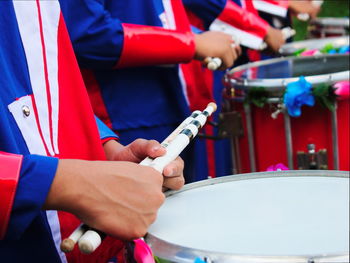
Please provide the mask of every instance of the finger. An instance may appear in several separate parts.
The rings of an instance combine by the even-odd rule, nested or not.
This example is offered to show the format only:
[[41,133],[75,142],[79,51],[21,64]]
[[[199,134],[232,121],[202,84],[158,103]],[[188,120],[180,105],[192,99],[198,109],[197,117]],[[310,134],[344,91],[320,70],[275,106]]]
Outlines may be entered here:
[[163,172],[163,176],[166,177],[171,177],[182,176],[183,174],[184,165],[184,161],[179,157],[176,158],[176,159],[164,168]]
[[177,176],[179,177],[174,177],[164,178],[163,189],[164,190],[170,189],[173,190],[177,190],[181,189],[184,185],[185,181],[183,176]]
[[131,157],[132,156],[134,156],[135,162],[141,161],[143,159],[147,157],[155,158],[164,155],[166,151],[165,148],[160,145],[160,143],[154,140],[137,139],[129,145],[128,149],[129,149]]

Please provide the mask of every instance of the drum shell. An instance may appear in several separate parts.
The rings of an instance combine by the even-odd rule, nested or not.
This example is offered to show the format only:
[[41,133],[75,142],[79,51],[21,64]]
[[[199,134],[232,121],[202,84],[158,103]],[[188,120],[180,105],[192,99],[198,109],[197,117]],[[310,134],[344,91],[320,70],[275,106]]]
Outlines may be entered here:
[[[259,108],[251,104],[243,106],[244,94],[257,87],[264,87],[268,93],[269,99],[282,97],[287,83],[297,80],[292,68],[292,78],[266,78],[260,77],[256,70],[263,66],[268,66],[268,71],[273,72],[276,64],[276,71],[280,70],[280,65],[284,63],[297,66],[304,61],[307,66],[306,70],[311,76],[305,75],[306,79],[316,85],[324,83],[331,85],[336,81],[345,80],[349,80],[349,68],[348,55],[326,55],[315,57],[291,57],[268,60],[248,64],[235,68],[228,73],[225,80],[227,87],[228,93],[232,93],[233,88],[235,96],[226,96],[225,100],[229,102],[231,109],[240,113],[243,119],[244,135],[236,140],[238,146],[235,154],[239,156],[240,162],[238,173],[260,171],[265,171],[270,166],[281,162],[290,168],[297,168],[296,153],[300,151],[307,152],[307,144],[315,144],[317,150],[326,149],[328,153],[328,169],[349,170],[349,99],[337,101],[337,109],[336,113],[338,125],[337,133],[338,141],[339,166],[335,165],[333,155],[334,137],[332,123],[334,115],[327,109],[317,104],[313,107],[303,106],[301,117],[290,117],[291,129],[293,164],[289,164],[287,148],[287,138],[285,126],[285,119],[282,113],[277,115],[277,119],[272,119],[271,114],[276,111],[276,103],[271,103]],[[326,65],[335,63],[338,58],[342,59],[342,63],[347,62],[339,70],[347,69],[338,80],[333,77],[339,73],[327,74],[327,70],[321,69],[322,75],[312,76],[313,71],[322,63]],[[249,132],[250,118],[253,132]],[[247,76],[241,74],[247,71],[252,71]],[[252,164],[252,159],[255,159],[255,168]],[[296,75],[304,70],[298,69]],[[326,80],[331,78],[334,82]],[[333,65],[328,67],[333,68]]]
[[[349,258],[348,249],[346,244],[342,243],[342,247],[346,250],[339,254],[331,254],[325,253],[321,255],[287,255],[283,256],[253,255],[232,252],[228,253],[219,252],[212,249],[200,249],[196,243],[193,247],[188,245],[182,245],[177,241],[173,242],[175,233],[182,231],[182,239],[189,234],[185,231],[192,225],[191,221],[192,211],[187,213],[180,212],[179,218],[166,216],[164,218],[164,211],[160,211],[159,220],[164,220],[169,223],[170,230],[169,239],[162,233],[166,224],[161,225],[156,221],[155,226],[152,226],[145,240],[150,246],[156,256],[162,259],[162,262],[171,262],[192,263],[197,257],[207,262],[233,263],[238,262],[280,262],[278,263],[287,262],[305,262],[348,262]],[[217,224],[219,219],[217,213],[213,212],[213,220],[211,221],[210,206],[220,207],[218,198],[220,198],[221,194],[217,195],[218,192],[224,192],[228,193],[227,200],[230,200],[231,192],[235,193],[235,183],[243,183],[236,187],[242,187],[242,192],[248,191],[248,195],[252,194],[246,186],[253,184],[259,185],[261,180],[264,184],[265,179],[270,180],[270,183],[276,180],[282,180],[289,184],[301,180],[305,182],[309,181],[309,186],[315,185],[317,189],[317,182],[311,183],[315,179],[322,178],[326,179],[324,186],[328,185],[329,178],[333,178],[340,183],[347,183],[340,189],[334,188],[327,193],[342,192],[342,199],[341,204],[337,209],[344,207],[343,215],[346,215],[348,210],[347,202],[349,173],[337,171],[284,171],[282,172],[274,172],[256,173],[235,175],[201,181],[187,185],[179,191],[171,191],[167,193],[166,206],[169,198],[171,199],[170,204],[165,211],[170,211],[171,216],[176,214],[173,204],[177,204],[187,206],[186,200],[198,197],[197,190],[204,189],[208,192],[207,198],[203,199],[203,205],[198,204],[194,210],[199,211],[207,209],[209,213],[203,211],[203,215],[209,216],[203,222],[213,222],[213,225]],[[223,240],[211,234],[205,235],[206,231],[204,227],[202,232],[198,236],[214,240],[218,243],[223,242],[229,242],[229,240]],[[347,223],[347,215],[344,219],[338,215],[343,227],[348,228]],[[174,232],[174,227],[176,221],[178,224],[178,230]],[[273,192],[273,189],[265,189],[261,191]],[[183,215],[188,216],[188,220],[183,221]],[[215,191],[216,187],[221,185],[225,186]],[[193,205],[189,205],[184,211],[187,211]],[[260,197],[254,197],[253,200],[260,200]],[[239,214],[241,210],[234,210],[235,213]],[[212,205],[209,204],[210,197],[212,197]],[[223,213],[223,217],[231,213]],[[267,229],[272,226],[265,225]],[[231,209],[228,205],[225,209]],[[261,218],[255,218],[258,222]],[[284,242],[282,236],[280,242]],[[233,186],[232,191],[228,190]],[[267,218],[270,217],[267,211]],[[310,189],[311,196],[313,191]],[[210,224],[206,227],[211,228]],[[231,202],[225,202],[226,205]],[[200,221],[198,225],[202,225]],[[208,208],[205,207],[208,203]],[[305,232],[306,236],[309,233]],[[307,216],[309,212],[304,215]],[[301,221],[303,217],[301,214]],[[247,219],[249,221],[253,218]],[[295,220],[298,220],[296,216]],[[189,231],[192,235],[192,231]]]
[[[251,114],[253,125],[253,132],[256,167],[256,171],[266,171],[269,166],[281,163],[288,166],[287,151],[284,122],[283,114],[279,114],[276,120],[271,117],[273,110],[268,104],[262,108],[251,105]],[[325,108],[318,105],[312,107],[306,106],[302,107],[302,116],[295,118],[291,118],[291,129],[293,153],[293,165],[296,170],[298,167],[296,153],[302,151],[307,153],[307,145],[313,143],[316,147],[316,151],[323,149],[327,149],[328,163],[328,169],[334,169],[332,138],[331,112]],[[350,170],[349,141],[350,134],[349,119],[350,105],[349,100],[342,100],[338,102],[338,107],[336,115],[338,120],[338,125],[339,169],[346,171]],[[247,136],[243,136],[239,139],[240,159],[241,160],[240,173],[252,172],[249,157],[249,146]],[[237,105],[236,109],[240,112],[243,120],[244,134],[247,134],[246,115],[242,105]]]

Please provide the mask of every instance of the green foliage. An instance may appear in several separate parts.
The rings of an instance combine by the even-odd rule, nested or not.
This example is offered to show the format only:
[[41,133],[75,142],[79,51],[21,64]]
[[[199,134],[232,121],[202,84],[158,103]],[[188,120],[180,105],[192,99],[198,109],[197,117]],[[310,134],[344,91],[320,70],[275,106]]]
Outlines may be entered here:
[[262,87],[255,87],[257,88],[252,88],[248,90],[247,94],[244,101],[245,104],[250,103],[255,105],[256,106],[261,108],[262,107],[266,104],[268,97],[268,92]]
[[334,91],[334,88],[331,86],[325,84],[321,84],[313,88],[312,92],[317,102],[324,107],[328,108],[329,110],[334,111],[335,109],[335,104],[337,96]]
[[[349,17],[349,9],[350,1],[348,0],[325,0],[318,15],[318,17]],[[304,22],[299,20],[294,17],[292,20],[293,27],[296,31],[297,32],[293,39],[296,41],[302,40],[306,39],[307,33],[308,22]],[[299,1],[297,0],[290,0],[293,1]]]

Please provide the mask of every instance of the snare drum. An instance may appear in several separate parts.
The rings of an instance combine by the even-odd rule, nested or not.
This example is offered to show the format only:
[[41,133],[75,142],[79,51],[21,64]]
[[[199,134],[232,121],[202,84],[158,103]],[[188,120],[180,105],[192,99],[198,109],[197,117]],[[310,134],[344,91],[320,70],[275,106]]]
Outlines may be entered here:
[[314,39],[301,41],[297,41],[290,43],[288,43],[282,46],[279,51],[280,54],[286,56],[294,55],[296,53],[301,50],[321,50],[326,46],[330,44],[336,49],[345,46],[349,46],[349,36],[345,36],[341,37],[330,37],[319,39]]
[[155,255],[167,262],[185,262],[192,263],[198,258],[205,262],[219,263],[252,262],[279,262],[304,262],[349,262],[349,176],[348,172],[332,171],[284,171],[282,172],[268,172],[229,176],[207,180],[186,185],[182,190],[170,192],[159,212],[156,222],[150,227],[146,240]]
[[[290,57],[266,60],[237,67],[228,72],[225,77],[226,89],[226,107],[231,111],[240,113],[243,119],[244,134],[233,138],[232,156],[238,173],[264,171],[270,166],[279,163],[285,164],[291,169],[324,169],[349,170],[349,119],[349,99],[337,101],[337,111],[333,112],[317,104],[313,107],[303,106],[301,116],[296,118],[289,116],[284,109],[275,119],[271,117],[278,112],[277,108],[281,103],[285,87],[288,83],[296,81],[300,75],[304,75],[307,81],[313,85],[324,84],[331,85],[338,81],[349,80],[349,55],[322,55],[310,57]],[[243,103],[250,91],[258,87],[263,87],[267,94],[267,103],[263,108],[259,108],[250,103]],[[312,157],[318,163],[317,167],[307,165],[307,161],[311,162]]]
[[312,20],[308,29],[309,33],[309,38],[320,38],[336,36],[343,36],[348,35],[349,29],[349,18],[331,17],[321,17]]

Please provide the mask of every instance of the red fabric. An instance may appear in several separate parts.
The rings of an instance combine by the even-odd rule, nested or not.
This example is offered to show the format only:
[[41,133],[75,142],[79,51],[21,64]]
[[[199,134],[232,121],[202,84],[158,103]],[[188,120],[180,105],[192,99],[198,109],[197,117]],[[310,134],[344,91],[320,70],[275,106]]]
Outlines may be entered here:
[[195,60],[187,64],[181,64],[181,69],[183,73],[185,79],[186,85],[186,89],[190,105],[191,112],[192,111],[206,108],[208,103],[214,101],[212,89],[212,86],[206,81],[205,76],[207,74],[212,74],[202,66],[201,62]]
[[[65,27],[63,19],[61,15],[58,31],[58,67],[59,69],[58,80],[60,87],[59,100],[59,118],[58,142],[60,151],[59,158],[71,158],[91,160],[104,160],[105,157],[93,112],[84,84],[78,65],[75,59],[74,54],[67,31]],[[72,110],[76,108],[80,109],[78,111]]]
[[256,15],[242,8],[238,5],[232,1],[227,1],[226,5],[222,12],[217,19],[229,24],[230,25],[239,29],[250,33],[261,38],[264,38],[270,25],[267,22]]
[[191,30],[189,20],[187,16],[186,17],[186,12],[181,0],[173,0],[171,1],[174,17],[175,17],[176,29],[183,32],[191,32]]
[[267,2],[267,3],[279,6],[286,8],[288,8],[288,1],[290,0],[258,0],[260,1]]
[[[74,53],[68,35],[62,15],[61,14],[58,32],[58,64],[59,72],[58,79],[60,86],[60,92],[59,96],[60,100],[59,125],[59,140],[60,158],[72,158],[90,160],[105,160],[105,156],[93,113],[80,71],[77,63],[74,57]],[[83,255],[77,248],[72,252],[66,254],[69,262],[82,263],[105,262],[112,257],[117,255],[121,250],[123,246],[122,242],[111,237],[107,237],[96,251],[90,255]],[[71,214],[63,212],[59,212],[59,217],[61,228],[61,235],[63,239],[69,236],[80,223],[78,219]],[[80,109],[78,111],[72,110],[76,108]]]
[[93,72],[93,71],[85,69],[82,69],[81,71],[88,93],[94,112],[100,119],[102,121],[111,129],[112,129],[112,122],[110,118],[102,96],[101,90]]
[[11,153],[0,152],[0,191],[1,195],[0,204],[0,240],[4,238],[7,228],[12,208],[14,198],[16,190],[19,177],[21,165],[23,157],[22,155],[10,154]]
[[186,9],[186,13],[191,25],[201,30],[205,30],[204,23],[202,19],[201,19],[192,12],[191,11]]
[[184,32],[164,29],[160,27],[128,24],[123,24],[124,34],[124,40],[122,54],[116,66],[118,68],[155,65],[174,64],[189,62],[194,57],[195,51],[194,40],[194,36],[190,31]]

